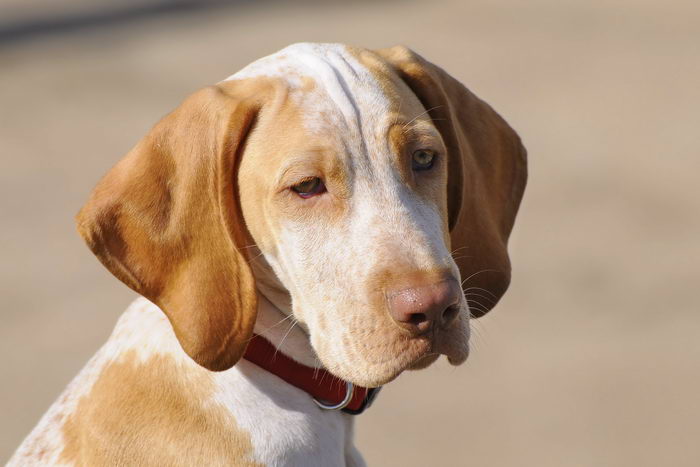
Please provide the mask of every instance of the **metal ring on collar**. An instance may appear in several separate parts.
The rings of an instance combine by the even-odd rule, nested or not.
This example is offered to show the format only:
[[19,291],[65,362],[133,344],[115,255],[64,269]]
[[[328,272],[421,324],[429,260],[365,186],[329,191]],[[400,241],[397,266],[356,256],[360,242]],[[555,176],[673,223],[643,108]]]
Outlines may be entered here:
[[322,409],[327,410],[339,410],[345,408],[349,404],[352,399],[354,392],[354,386],[351,382],[346,382],[346,391],[345,398],[339,403],[335,405],[329,405],[321,402],[313,397],[313,401]]

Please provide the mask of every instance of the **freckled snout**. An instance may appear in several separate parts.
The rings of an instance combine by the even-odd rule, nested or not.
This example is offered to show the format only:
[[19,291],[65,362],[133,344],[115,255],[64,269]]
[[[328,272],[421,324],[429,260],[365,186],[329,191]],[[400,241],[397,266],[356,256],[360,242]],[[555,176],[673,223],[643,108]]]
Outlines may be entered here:
[[416,286],[396,291],[387,291],[388,305],[390,314],[396,323],[408,330],[416,334],[426,333],[435,327],[445,328],[452,324],[458,315],[461,291],[456,280],[450,279],[426,285]]

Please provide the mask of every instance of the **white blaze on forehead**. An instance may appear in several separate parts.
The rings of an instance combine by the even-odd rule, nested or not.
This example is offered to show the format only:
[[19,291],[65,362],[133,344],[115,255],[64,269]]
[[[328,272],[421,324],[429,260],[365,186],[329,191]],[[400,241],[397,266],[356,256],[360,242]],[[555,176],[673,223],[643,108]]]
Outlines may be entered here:
[[[372,138],[373,131],[386,115],[391,103],[383,93],[380,84],[370,70],[358,61],[351,50],[345,45],[335,44],[297,43],[289,46],[272,55],[259,59],[228,78],[227,80],[247,79],[257,77],[274,77],[283,80],[289,86],[291,97],[299,99],[304,108],[306,124],[309,130],[317,132],[331,124],[355,134],[355,142]],[[304,78],[312,78],[316,84],[316,89],[299,94],[294,92],[304,86]]]

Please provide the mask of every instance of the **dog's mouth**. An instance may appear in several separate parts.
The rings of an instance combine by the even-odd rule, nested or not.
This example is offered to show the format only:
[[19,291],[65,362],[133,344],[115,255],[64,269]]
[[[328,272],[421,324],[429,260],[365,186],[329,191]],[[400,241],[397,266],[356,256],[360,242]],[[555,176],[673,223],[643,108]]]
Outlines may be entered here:
[[344,345],[334,346],[330,339],[321,338],[314,346],[321,361],[328,371],[340,378],[358,385],[368,387],[380,386],[393,380],[406,370],[418,370],[426,368],[444,355],[452,365],[460,365],[467,360],[469,353],[469,339],[468,322],[465,328],[460,328],[456,322],[452,329],[444,330],[436,334],[411,337],[401,334],[386,334],[365,342],[359,339],[351,341],[340,339]]
[[446,346],[442,345],[438,345],[434,346],[435,350],[427,353],[423,356],[418,358],[415,362],[406,368],[408,370],[419,370],[427,368],[444,355],[450,364],[454,366],[460,365],[468,359],[469,353],[469,348],[468,343],[463,347],[450,345]]
[[468,359],[469,353],[469,348],[468,335],[462,338],[448,335],[444,336],[433,336],[431,350],[420,357],[406,369],[410,370],[418,370],[426,368],[432,364],[442,356],[444,355],[450,364],[454,366],[460,365]]

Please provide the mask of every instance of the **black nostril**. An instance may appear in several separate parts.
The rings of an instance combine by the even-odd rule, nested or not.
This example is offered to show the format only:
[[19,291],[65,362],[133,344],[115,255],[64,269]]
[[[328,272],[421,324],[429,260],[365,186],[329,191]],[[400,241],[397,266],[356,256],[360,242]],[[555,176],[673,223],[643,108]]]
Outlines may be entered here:
[[459,312],[459,305],[452,305],[444,310],[442,316],[442,324],[447,325],[451,323],[457,316]]
[[427,317],[425,313],[412,313],[408,321],[412,324],[417,325],[426,321],[427,321]]

